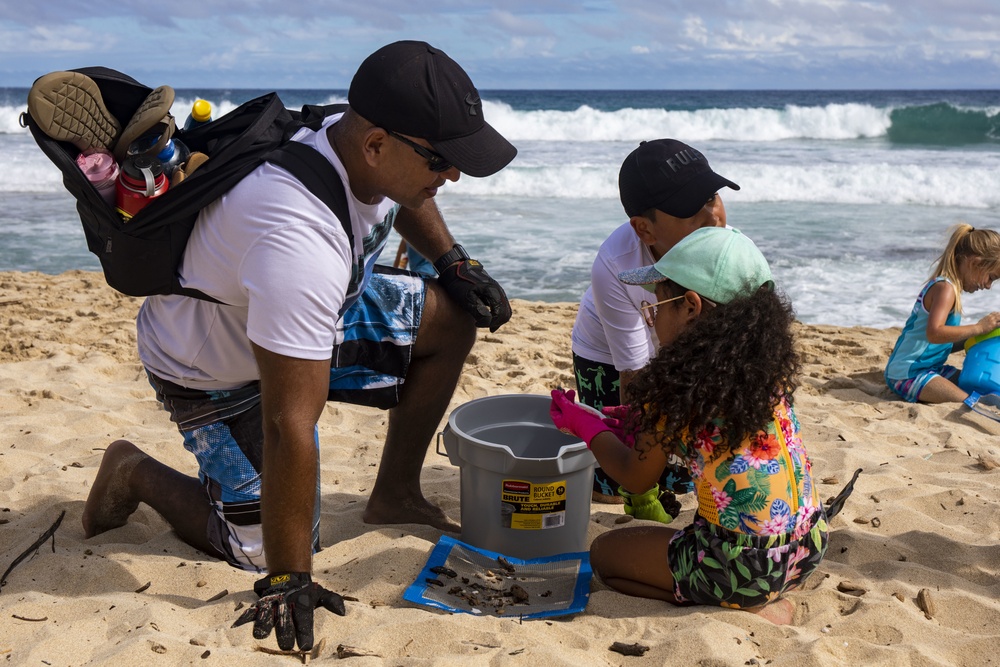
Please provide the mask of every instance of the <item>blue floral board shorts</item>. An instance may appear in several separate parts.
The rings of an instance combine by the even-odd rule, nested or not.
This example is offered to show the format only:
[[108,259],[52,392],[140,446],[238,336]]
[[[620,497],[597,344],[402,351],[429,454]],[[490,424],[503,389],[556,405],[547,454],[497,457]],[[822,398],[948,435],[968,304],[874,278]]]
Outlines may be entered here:
[[[235,389],[205,391],[183,387],[146,372],[159,400],[182,435],[185,446],[198,460],[200,480],[214,509],[209,521],[208,539],[232,566],[256,572],[266,572],[260,514],[261,471],[263,458],[263,432],[259,381]],[[410,363],[423,309],[426,287],[422,278],[408,272],[394,271],[390,274],[375,273],[359,300],[346,311],[337,326],[343,342],[333,349],[328,400],[388,409],[397,405]],[[320,479],[317,471],[313,532],[313,551],[319,551]],[[318,431],[314,438],[319,456]]]
[[896,381],[886,378],[887,386],[895,393],[908,402],[914,403],[918,402],[919,396],[926,385],[935,377],[942,377],[957,384],[961,370],[948,364],[938,370],[929,370],[921,372],[914,377]]
[[792,535],[751,535],[735,532],[710,523],[698,514],[690,525],[676,532],[669,545],[668,561],[675,583],[674,595],[678,602],[683,602],[743,609],[759,607],[779,597],[782,593],[801,585],[820,563],[828,547],[828,529],[824,512],[820,510],[814,514],[808,528],[800,538],[794,540]]

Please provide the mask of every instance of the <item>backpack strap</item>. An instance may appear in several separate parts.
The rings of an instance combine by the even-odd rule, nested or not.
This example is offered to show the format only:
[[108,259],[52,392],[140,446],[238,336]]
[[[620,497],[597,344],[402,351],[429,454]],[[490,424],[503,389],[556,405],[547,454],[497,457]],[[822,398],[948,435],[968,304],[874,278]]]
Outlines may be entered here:
[[[236,140],[217,149],[209,163],[223,164],[231,158],[235,161],[246,152],[253,150],[254,145],[278,120],[282,113],[289,114],[292,119],[285,121],[281,142],[275,149],[259,158],[245,170],[234,174],[240,179],[258,165],[266,161],[280,166],[288,171],[331,209],[340,221],[352,248],[353,237],[347,201],[339,175],[329,161],[314,149],[299,142],[291,141],[291,136],[304,126],[318,132],[326,116],[343,112],[349,107],[345,104],[317,105],[304,105],[301,111],[287,111],[276,94],[272,93],[252,101],[261,107],[247,126],[240,129]],[[175,274],[170,293],[196,298],[216,303],[223,303],[197,289],[182,287]],[[194,131],[218,133],[218,125],[206,124]],[[237,181],[230,179],[230,188]],[[211,146],[214,140],[206,142]]]
[[324,105],[303,105],[299,114],[299,118],[302,123],[312,129],[318,130],[326,117],[336,114],[346,112],[349,107],[347,103],[336,103]]
[[[340,175],[329,161],[315,149],[297,141],[287,141],[267,154],[263,160],[281,167],[289,172],[326,205],[338,219],[348,239],[349,247],[353,248],[354,240],[346,194]],[[195,289],[181,287],[178,281],[172,293],[217,303],[222,302]]]
[[342,103],[323,105],[303,105],[300,111],[291,112],[294,120],[286,126],[285,139],[289,139],[302,127],[306,127],[318,132],[326,118],[333,115],[346,112],[350,105]]
[[291,173],[310,192],[319,198],[337,217],[348,239],[349,247],[353,248],[354,240],[346,194],[340,175],[329,161],[315,149],[298,141],[288,141],[271,152],[265,157],[266,161],[281,167]]

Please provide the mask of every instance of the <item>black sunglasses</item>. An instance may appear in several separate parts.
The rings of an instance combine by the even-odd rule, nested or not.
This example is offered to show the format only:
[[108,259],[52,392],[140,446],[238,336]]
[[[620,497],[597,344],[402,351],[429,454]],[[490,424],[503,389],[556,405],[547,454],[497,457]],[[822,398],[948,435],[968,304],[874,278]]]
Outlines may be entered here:
[[439,154],[430,150],[391,130],[385,130],[389,135],[411,147],[414,151],[428,162],[429,169],[433,172],[439,173],[444,172],[452,168],[452,164]]

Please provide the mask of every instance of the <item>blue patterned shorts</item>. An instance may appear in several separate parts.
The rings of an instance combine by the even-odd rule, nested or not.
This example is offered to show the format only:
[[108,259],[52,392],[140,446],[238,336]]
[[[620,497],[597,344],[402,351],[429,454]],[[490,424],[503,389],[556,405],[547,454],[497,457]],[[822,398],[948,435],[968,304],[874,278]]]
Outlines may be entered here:
[[942,377],[956,384],[961,370],[948,364],[936,371],[930,370],[922,372],[911,378],[895,381],[886,378],[887,386],[895,393],[908,402],[915,403],[919,400],[919,395],[927,384],[935,377]]
[[[263,435],[259,385],[258,381],[236,389],[205,391],[186,388],[147,373],[158,398],[184,438],[184,445],[198,460],[200,479],[215,510],[209,521],[208,539],[235,567],[260,572],[266,571],[260,515],[260,491],[263,454]],[[328,400],[390,409],[396,405],[407,373],[421,319],[426,289],[423,279],[414,274],[391,270],[375,273],[362,296],[345,313],[338,326],[342,342],[333,349]],[[314,550],[319,551],[320,481],[317,476],[313,532]],[[318,456],[319,450],[318,434],[315,438]]]

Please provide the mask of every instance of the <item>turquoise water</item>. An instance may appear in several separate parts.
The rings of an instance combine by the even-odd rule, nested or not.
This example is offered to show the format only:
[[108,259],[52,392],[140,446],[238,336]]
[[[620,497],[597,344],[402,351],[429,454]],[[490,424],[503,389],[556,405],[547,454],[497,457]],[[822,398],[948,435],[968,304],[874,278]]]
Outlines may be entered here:
[[[617,195],[617,171],[622,160],[641,140],[675,136],[706,154],[715,170],[743,186],[739,192],[722,191],[730,222],[756,240],[772,264],[778,284],[790,295],[802,322],[896,327],[903,322],[922,281],[945,242],[948,226],[958,221],[1000,229],[1000,91],[497,91],[482,91],[486,118],[520,149],[510,167],[487,179],[464,178],[442,189],[437,201],[456,236],[516,298],[549,301],[576,301],[589,283],[590,264],[601,241],[625,219]],[[97,261],[87,252],[72,200],[62,187],[60,175],[17,122],[28,89],[0,89],[0,270],[36,270],[53,273],[72,268],[98,269]],[[218,115],[264,91],[178,90],[173,112],[182,123],[197,96],[211,100]],[[279,91],[287,106],[344,101],[344,90]],[[987,292],[964,298],[967,321],[1000,307],[998,295]],[[385,261],[392,262],[396,240],[392,238]]]

